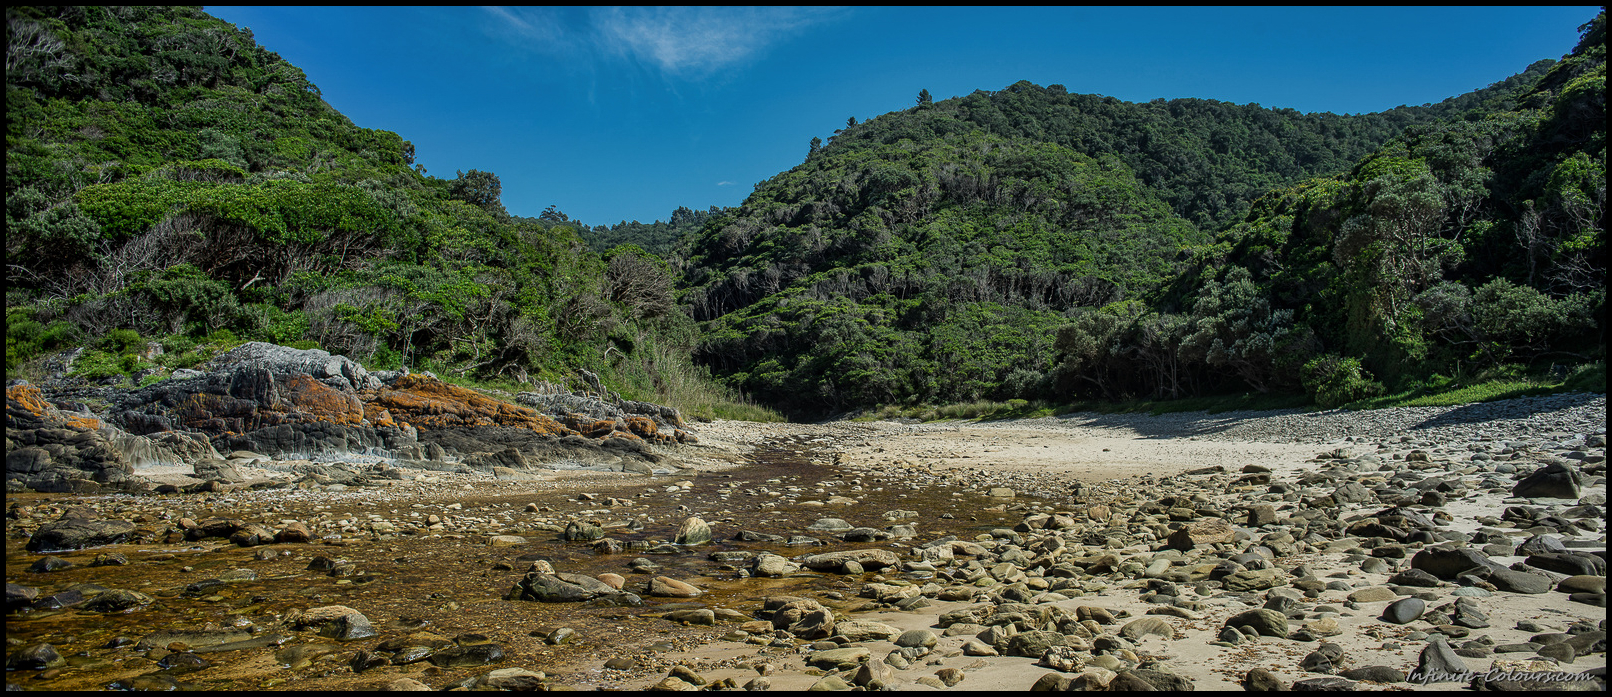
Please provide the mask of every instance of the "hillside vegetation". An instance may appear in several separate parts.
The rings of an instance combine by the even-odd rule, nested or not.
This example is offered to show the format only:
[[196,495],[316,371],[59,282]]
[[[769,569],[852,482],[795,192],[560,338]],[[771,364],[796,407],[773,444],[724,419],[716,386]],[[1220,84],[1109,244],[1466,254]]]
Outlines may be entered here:
[[585,225],[552,206],[536,219],[508,215],[497,174],[470,169],[447,179],[427,173],[402,135],[358,126],[329,106],[303,73],[242,31],[195,8],[9,8],[7,15],[7,375],[41,376],[44,356],[82,346],[73,374],[90,382],[151,381],[248,339],[327,349],[377,368],[411,368],[490,387],[578,386],[586,369],[628,398],[670,403],[699,416],[770,416],[741,395],[802,416],[878,407],[918,410],[943,404],[1161,400],[1247,394],[1333,406],[1541,375],[1604,389],[1605,239],[1605,14],[1583,27],[1576,49],[1477,91],[1432,104],[1359,115],[1311,114],[1192,98],[1138,104],[1023,82],[936,103],[923,91],[914,107],[847,126],[734,208],[676,209],[667,221]]
[[1355,116],[1309,114],[1193,99],[1134,104],[1023,83],[935,103],[922,92],[915,108],[848,125],[797,167],[760,184],[754,195],[685,241],[680,299],[708,327],[696,356],[738,387],[803,411],[1002,400],[1175,399],[1220,393],[1306,393],[1323,406],[1491,374],[1515,376],[1543,363],[1588,364],[1604,355],[1604,32],[1597,18],[1570,56],[1440,104]]
[[505,213],[498,176],[474,170],[443,180],[413,165],[414,146],[395,133],[358,127],[326,104],[302,71],[255,43],[251,34],[193,8],[62,8],[8,9],[7,127],[7,368],[12,373],[40,353],[81,344],[94,350],[79,361],[80,376],[111,380],[152,370],[146,340],[161,341],[169,367],[198,361],[207,351],[250,339],[331,350],[379,368],[408,368],[497,383],[572,383],[579,368],[596,372],[612,387],[633,398],[666,401],[708,417],[734,406],[735,395],[717,386],[688,361],[696,326],[672,303],[670,270],[658,258],[630,245],[595,253],[561,214],[526,220]]

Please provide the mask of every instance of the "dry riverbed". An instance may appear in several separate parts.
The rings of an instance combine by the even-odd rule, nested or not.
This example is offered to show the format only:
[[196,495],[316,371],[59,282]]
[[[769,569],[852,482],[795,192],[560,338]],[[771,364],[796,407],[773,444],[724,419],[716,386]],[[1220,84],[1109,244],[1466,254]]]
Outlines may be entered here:
[[[776,690],[856,684],[911,689],[1024,689],[1036,684],[1172,688],[1241,689],[1245,680],[1347,680],[1363,690],[1422,686],[1387,680],[1425,665],[1572,673],[1604,669],[1604,396],[1571,395],[1464,407],[1348,412],[1141,416],[1082,415],[992,423],[701,424],[701,444],[678,451],[690,467],[671,476],[559,473],[519,482],[440,472],[361,488],[313,483],[168,496],[7,495],[8,683],[30,690],[177,686],[204,689],[333,689],[545,684],[579,689],[767,685]],[[46,555],[24,549],[32,534],[65,514],[133,522],[142,541]],[[612,590],[578,603],[508,600],[511,589],[550,569],[618,585],[641,605]],[[195,531],[220,530],[219,519],[260,525],[270,538],[250,547]],[[1576,495],[1557,489],[1512,494],[1521,479],[1550,467],[1565,470]],[[691,517],[709,524],[712,543],[668,546]],[[1435,553],[1458,543],[1489,562],[1467,569]],[[94,611],[122,591],[137,594],[124,609]],[[307,542],[273,540],[294,523],[308,531]],[[288,478],[281,468],[249,471],[262,482]],[[685,582],[699,592],[689,598],[656,578]],[[855,551],[859,564],[818,556]],[[70,565],[43,572],[47,555]],[[180,484],[183,472],[149,472]]]

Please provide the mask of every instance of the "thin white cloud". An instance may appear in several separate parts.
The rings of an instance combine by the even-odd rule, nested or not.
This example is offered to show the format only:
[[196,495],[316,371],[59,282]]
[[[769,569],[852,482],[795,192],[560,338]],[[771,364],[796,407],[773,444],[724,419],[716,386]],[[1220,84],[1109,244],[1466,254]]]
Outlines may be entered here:
[[735,185],[735,182],[726,180],[717,182],[716,186],[730,186]]
[[594,24],[605,46],[657,66],[672,75],[697,75],[727,67],[758,54],[773,43],[797,31],[827,18],[831,12],[819,9],[779,7],[635,7],[598,10],[593,16]]
[[525,47],[558,56],[600,58],[623,58],[652,67],[669,76],[686,78],[701,77],[762,55],[771,46],[788,39],[804,28],[835,18],[841,12],[834,8],[750,7],[632,7],[598,8],[585,11],[527,7],[523,8],[484,7],[491,34],[516,41]]

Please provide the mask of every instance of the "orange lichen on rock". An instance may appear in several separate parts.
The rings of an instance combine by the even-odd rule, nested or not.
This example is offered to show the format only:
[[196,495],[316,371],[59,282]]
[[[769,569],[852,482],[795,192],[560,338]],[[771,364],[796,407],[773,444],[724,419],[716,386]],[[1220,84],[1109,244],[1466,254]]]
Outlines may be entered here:
[[617,430],[618,424],[613,420],[602,420],[575,414],[565,414],[559,418],[560,423],[588,438],[602,438]]
[[356,426],[365,424],[365,406],[355,396],[324,384],[305,374],[294,374],[262,391],[264,402],[208,392],[193,393],[184,398],[173,410],[173,416],[187,428],[210,433],[246,433],[262,428],[291,424],[317,423]]
[[394,420],[389,410],[374,402],[364,403],[364,418],[372,425],[378,427],[386,427],[397,428],[401,426]]
[[633,433],[644,439],[654,440],[658,431],[658,427],[654,420],[643,416],[631,416],[626,419],[628,429]]
[[67,427],[80,430],[91,431],[99,430],[103,425],[100,420],[92,417],[73,415],[63,415],[66,417],[62,423]]
[[399,378],[390,386],[366,391],[360,395],[364,402],[366,411],[385,409],[394,420],[405,420],[420,430],[426,430],[494,425],[524,428],[551,435],[571,435],[577,433],[533,409],[496,400],[469,389],[453,385],[422,375],[407,375]]
[[[96,418],[61,412],[45,399],[41,391],[34,385],[18,385],[7,388],[8,412],[14,408],[19,408],[47,423],[58,424],[72,429],[92,431],[102,429],[103,423]],[[12,423],[13,419],[8,414],[8,428],[16,428],[20,426]]]
[[45,399],[37,387],[25,384],[6,388],[7,402],[14,402],[23,409],[42,419],[47,417],[50,413],[54,411],[54,407]]
[[287,380],[287,387],[282,393],[283,403],[274,405],[269,409],[279,412],[283,411],[287,416],[298,415],[304,418],[294,420],[310,420],[345,425],[359,425],[364,422],[366,414],[365,407],[356,396],[328,386],[305,374],[292,374]]

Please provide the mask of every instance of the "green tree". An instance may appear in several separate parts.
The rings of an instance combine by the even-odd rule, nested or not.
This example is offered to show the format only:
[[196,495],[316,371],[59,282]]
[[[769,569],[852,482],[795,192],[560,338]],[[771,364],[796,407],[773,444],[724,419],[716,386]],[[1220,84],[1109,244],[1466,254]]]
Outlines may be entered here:
[[473,169],[468,172],[456,172],[457,177],[449,187],[450,197],[478,207],[492,214],[507,217],[505,210],[501,202],[501,183],[496,174]]

